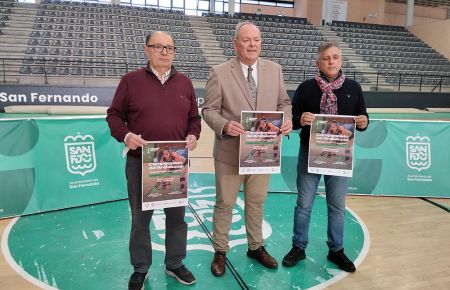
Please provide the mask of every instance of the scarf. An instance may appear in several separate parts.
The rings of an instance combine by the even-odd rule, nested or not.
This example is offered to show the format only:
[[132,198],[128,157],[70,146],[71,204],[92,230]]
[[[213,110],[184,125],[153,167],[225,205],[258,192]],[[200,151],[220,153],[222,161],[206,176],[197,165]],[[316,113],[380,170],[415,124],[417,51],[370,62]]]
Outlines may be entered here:
[[345,80],[345,74],[341,71],[338,76],[333,82],[329,82],[322,76],[320,72],[315,76],[315,79],[320,88],[322,95],[320,103],[320,113],[325,114],[338,115],[337,98],[333,91],[333,90],[340,89],[342,85]]

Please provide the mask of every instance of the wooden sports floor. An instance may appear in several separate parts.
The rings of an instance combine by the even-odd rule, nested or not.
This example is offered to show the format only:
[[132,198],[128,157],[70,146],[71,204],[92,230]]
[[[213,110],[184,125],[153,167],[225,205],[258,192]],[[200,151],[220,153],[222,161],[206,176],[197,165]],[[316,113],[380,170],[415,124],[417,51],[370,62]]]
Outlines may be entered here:
[[[427,289],[431,290],[440,289],[444,290],[450,289],[450,199],[433,199],[357,196],[348,196],[346,205],[361,218],[367,227],[370,235],[370,248],[367,255],[355,273],[351,274],[331,285],[326,289]],[[212,153],[213,134],[207,126],[203,126],[202,134],[197,150],[193,152],[191,162],[191,172],[213,172]],[[16,290],[39,289],[24,279],[7,264],[2,253],[0,257],[0,290]],[[2,219],[0,223],[1,234],[11,219]]]

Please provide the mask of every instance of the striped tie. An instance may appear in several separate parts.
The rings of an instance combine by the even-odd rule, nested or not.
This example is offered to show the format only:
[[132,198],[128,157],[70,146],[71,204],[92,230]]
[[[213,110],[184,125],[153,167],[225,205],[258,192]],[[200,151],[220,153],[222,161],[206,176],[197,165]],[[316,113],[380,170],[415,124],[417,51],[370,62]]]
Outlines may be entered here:
[[257,89],[256,83],[252,75],[252,70],[254,70],[250,67],[248,67],[248,71],[247,82],[250,95],[253,103],[252,105],[255,107],[256,107]]

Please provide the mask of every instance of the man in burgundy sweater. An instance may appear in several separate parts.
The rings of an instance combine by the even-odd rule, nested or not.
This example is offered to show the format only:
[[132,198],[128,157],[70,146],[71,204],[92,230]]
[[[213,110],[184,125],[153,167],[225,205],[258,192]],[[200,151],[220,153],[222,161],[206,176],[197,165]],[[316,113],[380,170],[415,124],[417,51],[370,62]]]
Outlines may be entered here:
[[[147,67],[131,72],[122,77],[106,117],[112,136],[120,142],[124,142],[129,151],[127,155],[126,170],[128,194],[132,215],[132,222],[129,247],[131,263],[134,268],[134,272],[129,279],[129,290],[142,288],[152,261],[152,251],[149,227],[153,211],[142,211],[141,198],[142,193],[141,186],[142,182],[141,169],[142,165],[141,154],[141,147],[147,141],[166,141],[187,140],[187,149],[192,150],[196,147],[201,129],[201,119],[198,113],[196,95],[191,81],[184,75],[176,71],[172,65],[175,52],[174,39],[167,33],[159,31],[150,33],[147,37],[144,48],[148,59]],[[184,220],[185,212],[185,207],[164,208],[166,217],[165,258],[166,273],[174,277],[182,284],[189,285],[196,282],[195,278],[182,262],[186,255],[187,233],[187,225]]]

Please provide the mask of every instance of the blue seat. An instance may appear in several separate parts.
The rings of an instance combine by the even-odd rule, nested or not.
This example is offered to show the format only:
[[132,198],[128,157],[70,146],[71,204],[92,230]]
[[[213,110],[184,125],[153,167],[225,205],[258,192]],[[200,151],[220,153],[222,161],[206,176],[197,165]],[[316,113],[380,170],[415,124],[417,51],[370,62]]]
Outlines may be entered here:
[[61,47],[61,41],[59,39],[55,39],[51,42],[51,46],[54,46]]
[[22,66],[20,69],[20,73],[23,74],[31,74],[31,70],[30,66]]
[[28,42],[28,45],[31,46],[35,46],[39,45],[38,40],[35,38],[30,38]]
[[106,57],[111,58],[116,58],[116,54],[115,51],[111,50],[106,50]]
[[94,74],[94,72],[92,68],[83,68],[82,71],[83,75],[86,76],[93,76]]
[[96,50],[95,53],[95,57],[105,57],[105,53],[104,50]]
[[98,76],[106,76],[106,73],[104,68],[96,68],[95,71],[95,75]]
[[39,41],[39,45],[42,46],[49,46],[50,44],[50,43],[49,39],[41,39],[43,40]]
[[37,54],[42,55],[48,55],[48,49],[45,47],[41,48],[39,48],[37,52]]
[[48,67],[46,67],[45,72],[46,74],[51,75],[55,75],[57,74],[57,70],[56,67],[52,66]]
[[81,49],[77,49],[73,52],[73,56],[83,56],[83,51]]
[[72,47],[72,45],[73,45],[71,40],[63,40],[62,45],[64,47]]
[[70,56],[72,55],[72,51],[69,49],[63,49],[61,53],[61,55],[66,56]]
[[84,56],[87,57],[94,57],[94,53],[93,50],[89,49],[85,49],[84,52]]
[[44,70],[43,66],[33,66],[31,69],[31,73],[34,74],[44,74]]
[[58,68],[58,75],[69,75],[69,68],[67,67],[62,67]]
[[59,55],[60,53],[60,52],[59,48],[51,48],[49,54],[52,55]]
[[52,57],[48,58],[46,62],[48,63],[46,64],[50,64],[54,65],[58,64],[59,61],[57,57]]
[[82,73],[80,68],[79,67],[75,67],[70,69],[70,74],[73,75],[81,75],[81,73]]

